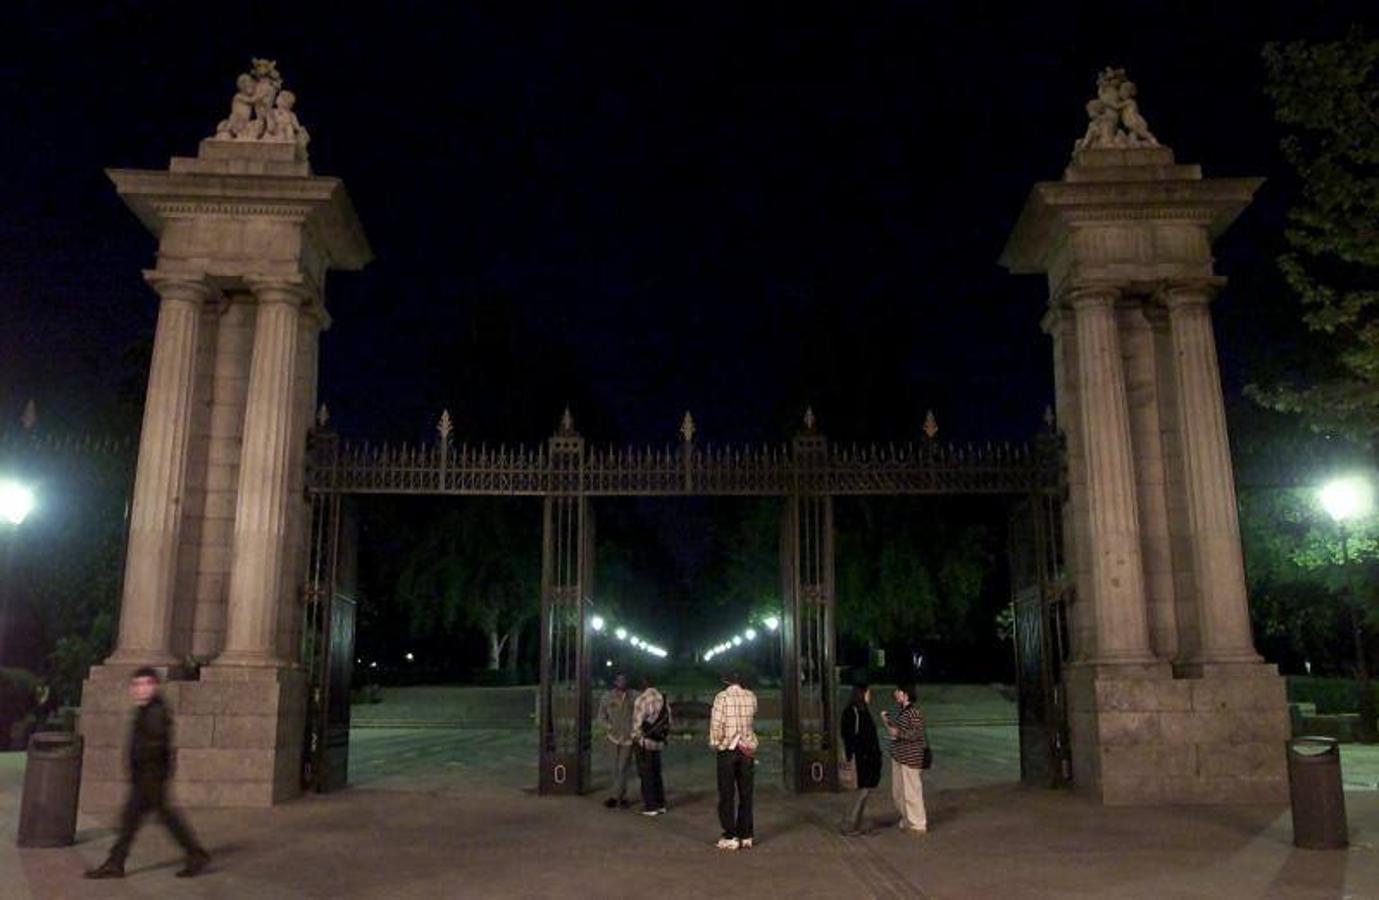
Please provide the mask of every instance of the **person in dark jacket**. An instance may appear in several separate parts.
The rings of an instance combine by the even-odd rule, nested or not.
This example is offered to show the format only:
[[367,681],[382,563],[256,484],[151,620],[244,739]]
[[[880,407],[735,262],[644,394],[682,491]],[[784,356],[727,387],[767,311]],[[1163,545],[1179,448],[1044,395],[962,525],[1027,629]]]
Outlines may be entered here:
[[179,877],[192,877],[200,873],[209,862],[209,855],[199,843],[182,817],[168,802],[166,786],[173,773],[173,734],[171,717],[159,693],[159,676],[153,668],[140,668],[132,674],[129,693],[136,706],[130,735],[128,761],[131,778],[131,791],[122,813],[119,837],[103,865],[86,873],[87,878],[119,878],[124,876],[124,865],[137,830],[146,814],[155,812],[187,854],[185,866],[175,874]]
[[882,754],[875,724],[869,709],[871,694],[869,687],[865,684],[854,686],[850,702],[843,712],[841,722],[841,733],[846,762],[852,765],[856,775],[858,796],[840,829],[845,836],[857,836],[863,834],[862,822],[866,803],[871,791],[879,785],[882,763]]

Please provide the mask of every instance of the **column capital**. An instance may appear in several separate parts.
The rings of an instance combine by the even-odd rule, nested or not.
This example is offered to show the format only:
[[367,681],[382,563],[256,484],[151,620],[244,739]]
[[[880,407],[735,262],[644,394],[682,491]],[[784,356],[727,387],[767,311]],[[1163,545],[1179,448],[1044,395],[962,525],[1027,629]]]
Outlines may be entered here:
[[1123,292],[1120,286],[1112,283],[1085,283],[1068,286],[1060,294],[1059,299],[1065,305],[1074,309],[1105,307],[1113,306],[1121,297]]
[[196,304],[205,303],[218,294],[218,290],[213,282],[203,273],[184,273],[154,269],[142,271],[144,279],[158,294],[162,300],[179,300]]
[[291,276],[275,275],[245,275],[243,280],[260,304],[282,304],[297,307],[305,315],[311,317],[322,330],[329,328],[330,318],[325,309],[322,294],[317,284],[310,278],[300,275]]
[[1227,280],[1224,276],[1205,276],[1200,278],[1169,281],[1164,283],[1156,293],[1157,298],[1170,310],[1194,306],[1207,306],[1226,284]]
[[319,292],[309,280],[302,276],[247,275],[242,279],[260,303],[282,303],[301,306],[309,306],[319,298]]

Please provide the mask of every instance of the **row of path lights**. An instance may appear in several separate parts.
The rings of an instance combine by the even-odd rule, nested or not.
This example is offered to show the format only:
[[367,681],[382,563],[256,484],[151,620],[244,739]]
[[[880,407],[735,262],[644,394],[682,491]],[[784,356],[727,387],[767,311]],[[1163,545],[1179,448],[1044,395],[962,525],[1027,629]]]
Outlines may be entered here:
[[[619,626],[612,630],[613,637],[619,642],[624,643],[648,655],[658,659],[665,659],[668,655],[668,651],[660,646],[649,642],[630,632],[626,628]],[[608,624],[604,617],[596,614],[591,617],[589,621],[590,628],[596,633],[603,634],[608,628]],[[612,659],[606,661],[606,667],[612,667]]]
[[[741,632],[727,639],[704,652],[700,658],[706,663],[719,656],[755,642],[758,636],[757,630],[749,626]],[[763,618],[760,623],[769,632],[774,633],[779,629],[780,623],[779,617],[771,614]]]

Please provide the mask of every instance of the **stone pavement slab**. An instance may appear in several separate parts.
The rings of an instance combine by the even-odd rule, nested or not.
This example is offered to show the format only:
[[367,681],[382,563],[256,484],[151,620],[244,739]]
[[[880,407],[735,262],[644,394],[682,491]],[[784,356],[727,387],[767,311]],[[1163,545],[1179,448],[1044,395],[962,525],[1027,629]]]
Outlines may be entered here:
[[193,810],[191,820],[216,857],[211,873],[191,882],[174,879],[178,850],[156,824],[147,825],[135,846],[128,879],[116,883],[83,881],[80,872],[101,860],[113,837],[112,821],[83,817],[75,848],[18,851],[14,845],[23,762],[19,754],[0,755],[0,897],[658,897],[1212,897],[1379,897],[1379,792],[1347,792],[1353,846],[1346,852],[1293,849],[1286,807],[1103,808],[1073,794],[1019,787],[1009,781],[1009,735],[978,728],[934,735],[941,767],[927,780],[932,832],[922,837],[896,832],[886,779],[869,807],[877,832],[868,838],[844,839],[833,831],[847,796],[791,797],[765,762],[758,784],[758,847],[750,852],[716,852],[715,803],[706,750],[677,746],[666,760],[671,813],[655,819],[601,807],[602,793],[579,798],[541,798],[532,793],[528,734],[465,732],[475,744],[454,744],[455,733],[381,730],[356,742],[356,763],[391,760],[342,793],[308,798],[268,810]]

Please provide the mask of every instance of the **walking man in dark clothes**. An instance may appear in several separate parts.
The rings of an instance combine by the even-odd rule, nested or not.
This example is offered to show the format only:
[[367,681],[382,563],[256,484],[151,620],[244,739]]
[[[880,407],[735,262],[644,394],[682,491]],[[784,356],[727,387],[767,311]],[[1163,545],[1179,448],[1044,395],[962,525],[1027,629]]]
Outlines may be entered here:
[[192,877],[200,873],[209,862],[209,855],[199,843],[179,813],[168,802],[166,788],[173,771],[172,720],[159,692],[159,676],[153,668],[140,668],[131,677],[129,693],[136,706],[129,745],[130,793],[122,813],[119,837],[103,865],[86,873],[87,878],[120,878],[124,876],[124,865],[137,830],[146,814],[155,812],[187,854],[185,866],[175,874],[179,877]]

